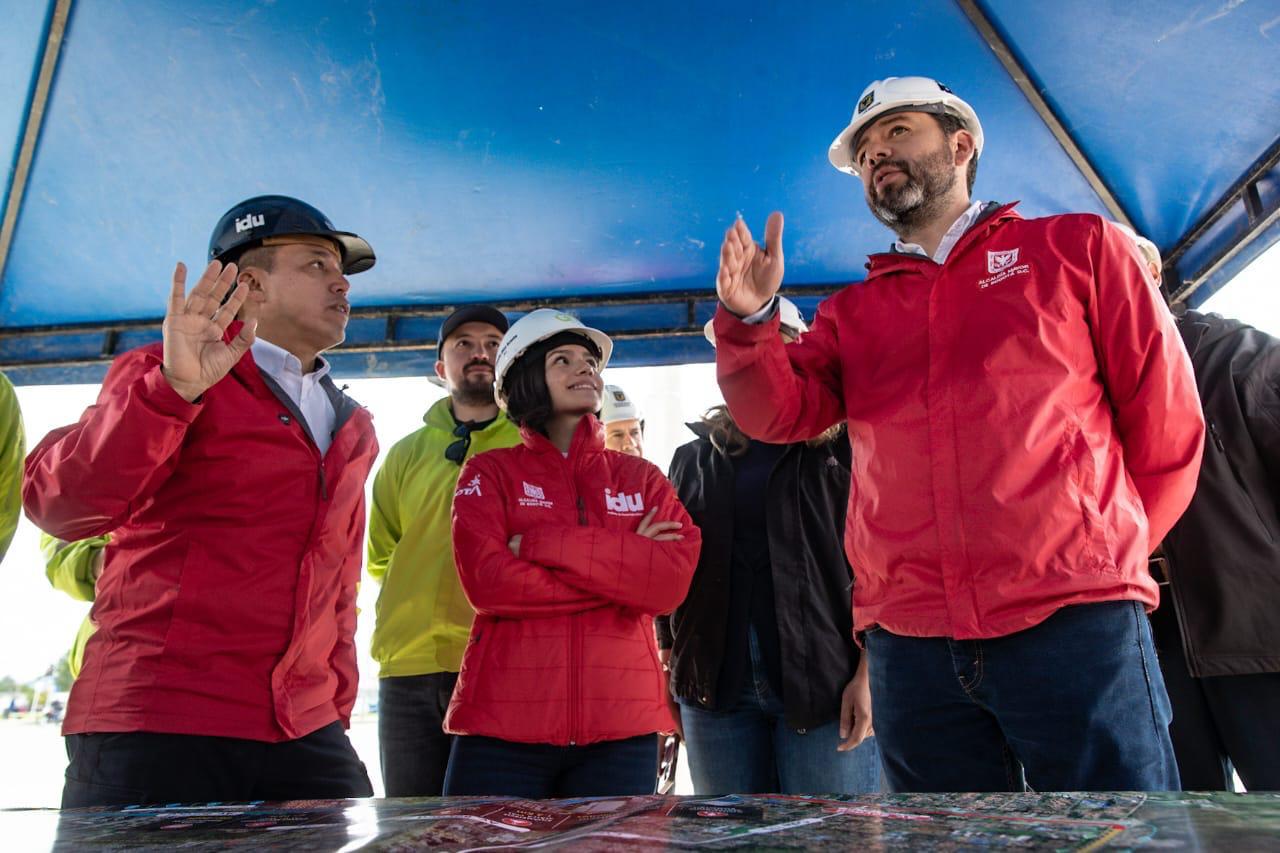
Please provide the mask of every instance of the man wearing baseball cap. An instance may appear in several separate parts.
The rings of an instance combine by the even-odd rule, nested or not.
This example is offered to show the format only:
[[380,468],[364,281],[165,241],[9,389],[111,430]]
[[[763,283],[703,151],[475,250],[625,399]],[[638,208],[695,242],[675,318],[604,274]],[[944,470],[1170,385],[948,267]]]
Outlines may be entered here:
[[387,796],[440,796],[453,737],[441,730],[472,624],[474,614],[460,586],[451,544],[450,519],[452,501],[462,463],[479,452],[519,444],[519,429],[498,410],[494,395],[494,357],[509,323],[501,311],[488,305],[464,305],[445,319],[438,334],[436,372],[449,394],[433,404],[424,416],[424,426],[393,445],[375,478],[369,530],[368,571],[381,585],[371,652],[379,664],[379,736],[382,773]]
[[854,621],[869,654],[869,690],[855,700],[854,734],[874,728],[894,791],[1177,789],[1178,777],[1168,734],[1169,706],[1144,613],[1159,601],[1145,559],[1191,500],[1205,429],[1190,365],[1177,331],[1124,234],[1097,215],[1064,215],[1026,221],[1011,206],[970,200],[984,137],[974,109],[934,79],[907,77],[875,81],[862,92],[851,122],[829,147],[833,166],[860,179],[868,208],[898,237],[889,252],[871,255],[867,278],[824,301],[808,334],[785,348],[778,339],[775,295],[783,279],[782,215],[770,215],[761,248],[740,219],[725,234],[716,286],[722,304],[715,317],[718,379],[735,419],[747,434],[772,443],[805,440],[845,419],[854,458],[845,548],[855,574]]
[[72,689],[63,729],[70,761],[62,798],[63,807],[132,804],[372,796],[370,781],[345,733],[358,686],[354,639],[364,513],[364,483],[378,452],[371,417],[335,386],[321,353],[343,342],[349,311],[347,275],[370,268],[375,258],[367,241],[336,229],[318,209],[286,196],[260,196],[238,204],[221,218],[210,241],[210,263],[189,293],[183,264],[176,265],[161,342],[129,351],[114,360],[98,397],[77,423],[51,432],[27,457],[23,498],[28,516],[51,535],[69,541],[111,533],[92,614],[97,628],[87,642],[82,670]]

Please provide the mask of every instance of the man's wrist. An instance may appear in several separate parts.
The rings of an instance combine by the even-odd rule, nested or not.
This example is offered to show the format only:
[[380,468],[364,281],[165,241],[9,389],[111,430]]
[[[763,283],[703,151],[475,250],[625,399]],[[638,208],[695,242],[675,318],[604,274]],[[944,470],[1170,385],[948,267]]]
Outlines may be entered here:
[[189,383],[177,380],[173,377],[167,369],[162,367],[161,373],[173,391],[189,403],[196,404],[207,388],[198,388]]

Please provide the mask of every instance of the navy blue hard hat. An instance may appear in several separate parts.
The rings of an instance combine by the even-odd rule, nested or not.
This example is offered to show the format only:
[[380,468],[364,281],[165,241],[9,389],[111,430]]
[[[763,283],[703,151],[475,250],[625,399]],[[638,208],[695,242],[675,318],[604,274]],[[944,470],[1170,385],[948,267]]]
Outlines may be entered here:
[[333,240],[340,248],[343,272],[349,274],[362,272],[374,266],[376,257],[369,243],[353,233],[336,230],[328,218],[316,208],[295,198],[281,195],[262,195],[242,201],[223,214],[214,229],[209,242],[209,260],[234,261],[246,250],[261,244],[266,238],[293,235],[312,235]]

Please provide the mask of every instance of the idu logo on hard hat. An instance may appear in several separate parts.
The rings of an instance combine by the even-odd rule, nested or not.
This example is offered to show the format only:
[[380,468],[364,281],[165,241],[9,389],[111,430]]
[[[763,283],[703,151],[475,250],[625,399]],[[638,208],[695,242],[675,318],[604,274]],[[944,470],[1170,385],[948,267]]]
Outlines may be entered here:
[[243,217],[235,220],[235,228],[237,234],[265,225],[265,220],[264,215],[250,213]]

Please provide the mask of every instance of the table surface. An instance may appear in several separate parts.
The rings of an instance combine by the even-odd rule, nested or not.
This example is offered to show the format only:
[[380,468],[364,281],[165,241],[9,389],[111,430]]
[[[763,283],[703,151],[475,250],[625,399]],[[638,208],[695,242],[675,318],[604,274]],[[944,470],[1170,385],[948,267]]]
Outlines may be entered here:
[[434,847],[455,850],[484,850],[525,847],[595,851],[626,849],[864,849],[882,851],[942,851],[998,847],[1025,849],[1085,850],[1146,848],[1245,851],[1280,848],[1280,793],[1132,793],[998,794],[994,793],[809,797],[770,795],[713,798],[657,796],[534,801],[491,798],[382,799],[70,810],[38,809],[0,810],[0,838],[21,842],[22,849],[212,849],[409,850]]

